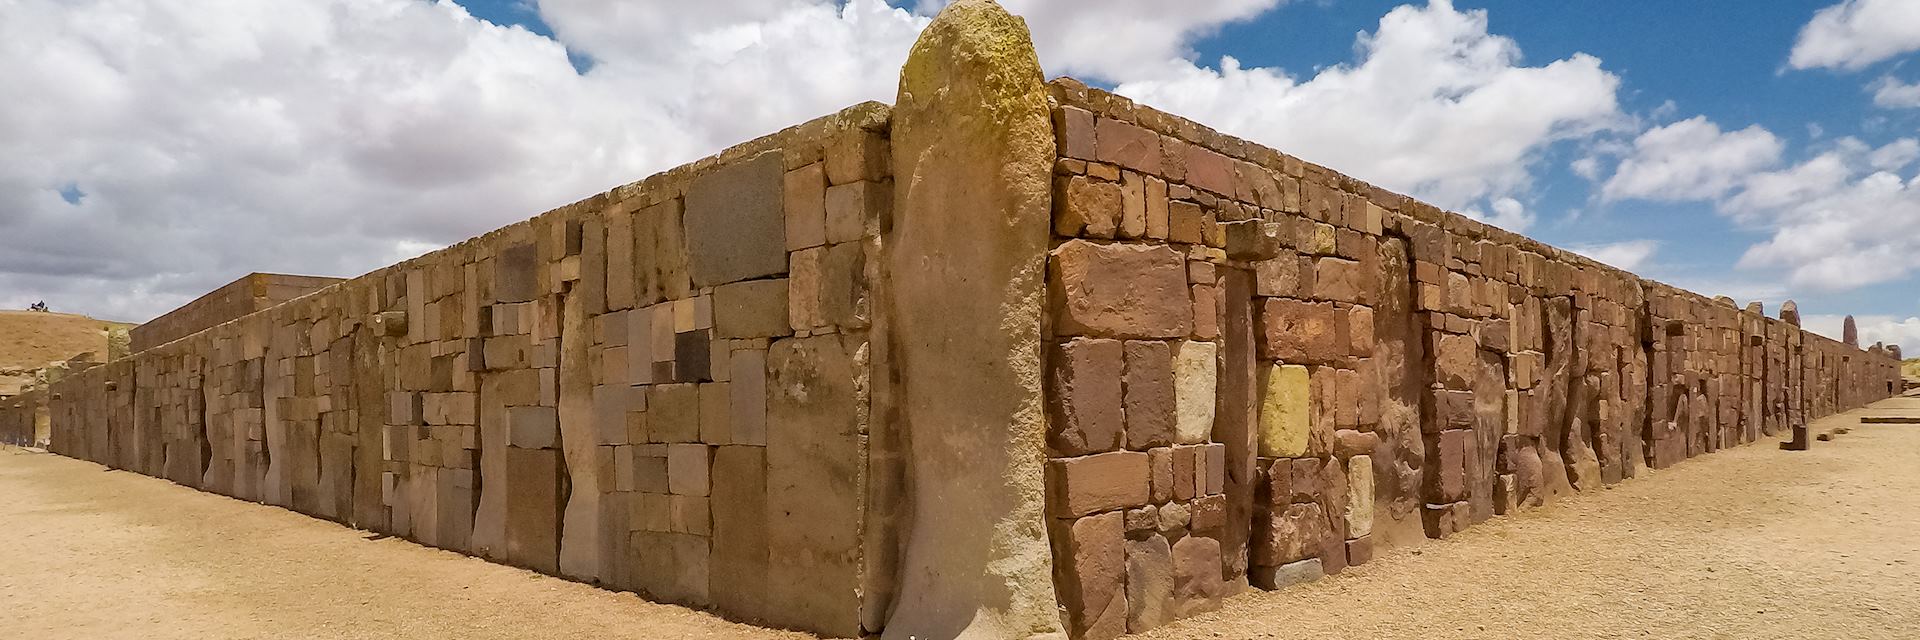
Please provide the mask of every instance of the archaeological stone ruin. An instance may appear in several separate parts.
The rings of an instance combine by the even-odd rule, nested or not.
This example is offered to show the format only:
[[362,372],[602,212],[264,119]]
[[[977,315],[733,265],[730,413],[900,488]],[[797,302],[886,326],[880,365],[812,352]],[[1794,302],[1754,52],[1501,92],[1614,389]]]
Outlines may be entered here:
[[896,105],[858,105],[409,261],[258,309],[242,307],[123,358],[67,376],[31,402],[0,403],[0,426],[42,406],[54,452],[197,488],[752,623],[844,638],[1111,638],[1215,609],[1236,592],[1292,586],[1506,515],[1647,474],[1723,448],[1781,439],[1810,420],[1895,394],[1897,358],[1801,330],[1796,309],[1765,310],[1674,288],[1446,211],[1067,78],[1045,83],[1024,24],[987,0],[961,0],[928,26],[902,72]]

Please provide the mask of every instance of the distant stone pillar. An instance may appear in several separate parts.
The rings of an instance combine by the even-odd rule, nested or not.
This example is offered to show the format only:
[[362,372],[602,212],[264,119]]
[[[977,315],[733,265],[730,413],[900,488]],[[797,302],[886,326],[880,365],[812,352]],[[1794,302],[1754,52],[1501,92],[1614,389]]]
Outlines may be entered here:
[[1854,348],[1859,348],[1859,339],[1857,325],[1853,316],[1849,315],[1843,320],[1842,337],[1842,342],[1848,346]]
[[1791,300],[1784,302],[1780,310],[1779,319],[1788,324],[1796,327],[1800,327],[1800,317],[1797,308],[1797,304]]
[[1044,516],[1044,429],[1041,335],[1054,137],[1041,70],[1025,24],[989,0],[961,0],[946,7],[921,35],[902,72],[892,128],[896,212],[892,229],[884,240],[890,282],[882,294],[897,390],[897,419],[908,443],[909,529],[906,533],[900,587],[884,638],[1004,638],[1061,637]]

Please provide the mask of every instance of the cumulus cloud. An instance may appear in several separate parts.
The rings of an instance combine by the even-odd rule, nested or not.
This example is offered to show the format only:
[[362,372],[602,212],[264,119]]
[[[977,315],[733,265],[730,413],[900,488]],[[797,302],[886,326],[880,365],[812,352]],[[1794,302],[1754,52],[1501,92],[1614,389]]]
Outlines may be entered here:
[[[11,89],[0,107],[0,308],[46,299],[57,307],[128,320],[142,320],[254,269],[350,276],[470,236],[859,100],[892,98],[896,70],[926,19],[873,0],[798,2],[588,3],[553,0],[540,9],[572,42],[482,22],[446,0],[18,0],[0,23],[0,82]],[[617,25],[641,31],[593,31],[595,10],[642,14]],[[600,62],[582,75],[568,62],[569,45]]]
[[1613,243],[1576,245],[1569,247],[1569,250],[1608,265],[1627,271],[1638,271],[1656,253],[1660,245],[1659,241],[1650,239],[1638,239]]
[[1873,101],[1876,106],[1893,109],[1902,108],[1920,108],[1920,83],[1907,84],[1893,77],[1889,76],[1876,81],[1870,88],[1874,90]]
[[1432,0],[1424,6],[1402,5],[1382,18],[1376,31],[1358,36],[1356,61],[1324,68],[1311,77],[1298,78],[1278,68],[1246,67],[1232,57],[1223,58],[1216,69],[1185,63],[1161,78],[1143,78],[1118,84],[1119,93],[1362,178],[1452,208],[1512,212],[1520,210],[1514,198],[1531,183],[1531,166],[1551,143],[1615,128],[1623,121],[1616,95],[1620,80],[1591,55],[1578,54],[1537,66],[1527,66],[1515,41],[1489,33],[1485,10],[1457,11],[1448,0]]
[[[1900,346],[1904,357],[1914,357],[1920,349],[1920,317],[1910,317],[1903,319],[1889,315],[1868,315],[1855,317],[1861,346],[1866,347],[1876,343]],[[1844,315],[1803,315],[1802,326],[1809,331],[1838,340],[1843,338]]]
[[1602,187],[1602,196],[1607,199],[1638,198],[1660,200],[1687,200],[1715,198],[1724,194],[1745,176],[1778,163],[1783,149],[1783,143],[1768,130],[1757,125],[1736,131],[1723,131],[1703,115],[1648,130],[1635,139],[1632,150]]
[[1828,68],[1855,70],[1920,48],[1920,4],[1909,0],[1847,0],[1819,10],[1800,32],[1790,54],[1789,63],[1795,69]]

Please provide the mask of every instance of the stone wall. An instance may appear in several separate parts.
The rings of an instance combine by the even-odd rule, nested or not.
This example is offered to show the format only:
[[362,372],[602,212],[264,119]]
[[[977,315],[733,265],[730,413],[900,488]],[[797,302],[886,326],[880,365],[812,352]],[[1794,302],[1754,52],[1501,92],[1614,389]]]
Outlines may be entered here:
[[869,428],[869,266],[890,201],[886,106],[867,103],[442,250],[155,347],[71,377],[55,387],[53,451],[529,569],[642,593],[652,600],[716,609],[738,619],[841,636],[858,635],[889,579],[890,512],[868,504],[873,475],[898,464]]
[[1048,498],[1058,591],[1075,637],[1110,638],[1218,607],[1222,597],[1249,586],[1274,589],[1339,572],[1388,548],[1446,536],[1477,523],[1717,450],[1781,434],[1788,426],[1889,396],[1898,371],[1885,352],[1863,352],[1721,298],[1711,300],[1488,226],[1070,80],[1052,82],[1058,145],[1050,270]]
[[34,388],[17,395],[0,397],[0,444],[19,446],[45,447],[51,438],[48,391]]
[[754,622],[835,636],[1108,638],[1216,608],[1230,593],[1309,581],[1398,548],[1745,442],[1891,394],[1895,359],[1800,331],[1795,308],[1781,320],[1660,284],[1465,218],[1065,79],[1044,86],[1024,25],[985,0],[956,1],[926,31],[902,74],[900,110],[868,103],[74,375],[52,388],[53,451],[436,546]]
[[206,294],[181,307],[129,330],[131,351],[142,351],[207,329],[252,313],[257,312],[340,282],[340,278],[258,273],[252,273]]

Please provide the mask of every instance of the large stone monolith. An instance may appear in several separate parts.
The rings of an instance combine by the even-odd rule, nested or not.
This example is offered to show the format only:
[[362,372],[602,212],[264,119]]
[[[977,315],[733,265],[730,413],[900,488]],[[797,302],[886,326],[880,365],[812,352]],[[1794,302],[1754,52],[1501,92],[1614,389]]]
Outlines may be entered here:
[[892,128],[897,211],[885,258],[892,277],[886,305],[899,423],[907,437],[910,515],[898,597],[885,629],[885,638],[1022,638],[1060,635],[1044,515],[1043,472],[1045,427],[1042,398],[1041,320],[1054,138],[1041,72],[1025,23],[989,0],[960,0],[944,9],[919,38],[902,73]]

